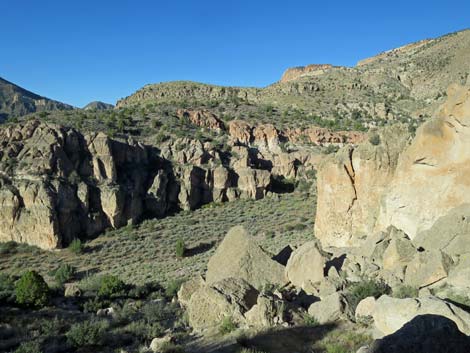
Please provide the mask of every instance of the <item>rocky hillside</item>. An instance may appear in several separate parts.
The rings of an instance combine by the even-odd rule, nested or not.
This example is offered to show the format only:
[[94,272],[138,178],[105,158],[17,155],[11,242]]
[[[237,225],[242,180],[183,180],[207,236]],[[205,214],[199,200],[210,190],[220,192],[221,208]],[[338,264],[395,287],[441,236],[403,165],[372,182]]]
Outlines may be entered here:
[[0,122],[1,122],[11,117],[18,117],[29,113],[50,111],[57,110],[71,110],[73,107],[38,95],[28,91],[20,87],[1,78],[0,79]]
[[83,133],[76,129],[32,119],[19,124],[9,124],[0,129],[0,155],[1,171],[0,206],[2,217],[0,240],[22,242],[48,249],[64,246],[77,237],[86,238],[96,235],[108,228],[116,228],[151,217],[161,217],[178,210],[192,210],[210,202],[223,202],[241,198],[260,199],[271,193],[290,191],[296,182],[311,179],[315,166],[323,156],[314,148],[325,145],[340,146],[364,140],[364,134],[347,132],[334,132],[320,128],[313,128],[303,131],[290,130],[282,131],[271,125],[252,126],[243,121],[235,120],[225,123],[209,111],[177,110],[175,118],[224,139],[224,145],[178,134],[162,138],[146,138],[148,144],[124,135],[112,138],[101,132]]
[[104,111],[103,110],[113,109],[115,107],[111,104],[109,104],[102,102],[98,101],[94,101],[89,103],[81,109],[86,110]]
[[[470,53],[470,30],[465,30],[434,39],[423,41],[392,50],[362,61],[355,67],[334,67],[330,65],[312,65],[287,70],[279,82],[264,88],[251,88],[225,87],[189,82],[177,82],[148,85],[128,97],[118,101],[117,107],[143,106],[150,104],[159,104],[171,102],[184,102],[191,105],[198,101],[211,101],[214,106],[225,101],[235,102],[241,111],[245,110],[248,116],[247,105],[268,105],[285,114],[296,109],[301,109],[303,114],[328,120],[350,120],[363,122],[370,125],[381,125],[386,121],[395,120],[406,122],[411,118],[429,117],[443,100],[449,83],[457,82],[463,84],[467,81],[470,65],[466,59]],[[282,114],[272,116],[272,124],[281,120]]]

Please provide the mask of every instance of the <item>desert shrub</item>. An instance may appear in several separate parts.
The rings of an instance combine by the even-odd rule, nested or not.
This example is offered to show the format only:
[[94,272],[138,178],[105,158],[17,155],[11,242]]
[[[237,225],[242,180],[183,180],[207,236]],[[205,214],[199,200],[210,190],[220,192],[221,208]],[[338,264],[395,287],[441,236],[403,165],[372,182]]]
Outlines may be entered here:
[[244,348],[240,350],[239,353],[265,353],[265,352],[255,349],[248,348]]
[[220,324],[219,328],[219,332],[224,335],[232,332],[236,330],[238,326],[231,316],[226,316],[222,321]]
[[0,255],[3,255],[12,254],[16,252],[17,245],[18,244],[12,241],[7,241],[9,242],[1,243],[0,244]]
[[26,271],[21,277],[15,284],[15,294],[17,303],[28,306],[37,307],[39,308],[44,306],[47,304],[49,297],[49,288],[41,275],[34,271]]
[[99,345],[102,341],[107,328],[108,328],[108,323],[105,321],[85,321],[80,323],[74,324],[66,334],[67,339],[71,345],[77,348],[90,345]]
[[54,277],[56,281],[59,285],[62,285],[68,281],[72,279],[75,273],[76,269],[72,266],[68,264],[64,264],[60,266],[54,271]]
[[325,349],[326,353],[348,353],[348,351],[346,348],[339,344],[333,343],[325,345]]
[[99,290],[101,286],[103,278],[103,275],[88,275],[81,279],[79,283],[79,287],[82,291],[87,292],[93,292],[97,293]]
[[99,309],[103,309],[109,307],[111,303],[107,300],[103,300],[102,298],[95,297],[91,299],[90,299],[83,303],[82,307],[84,312],[92,313],[96,313]]
[[418,289],[414,287],[405,285],[401,285],[393,290],[392,295],[397,298],[413,298],[418,296]]
[[71,252],[77,255],[82,253],[84,249],[84,247],[80,239],[75,239],[69,244],[68,248]]
[[25,342],[21,343],[19,347],[13,352],[15,353],[40,353],[44,352],[42,351],[39,343],[37,342],[31,341],[29,342]]
[[163,336],[165,332],[164,327],[160,323],[156,322],[152,323],[148,323],[142,320],[137,320],[131,322],[123,328],[123,331],[131,334],[137,338],[142,341],[150,341],[154,338]]
[[354,312],[359,302],[367,297],[372,296],[375,298],[377,298],[384,294],[390,294],[390,289],[385,283],[380,281],[376,281],[372,279],[365,279],[357,283],[354,283],[348,288],[347,299],[353,311]]
[[174,298],[184,282],[184,280],[182,279],[176,279],[178,280],[173,280],[168,283],[165,289],[165,296],[169,298]]
[[15,296],[15,290],[14,279],[6,274],[0,273],[0,303],[5,302],[9,303],[14,302]]
[[379,134],[375,133],[373,134],[369,137],[369,141],[372,145],[376,146],[380,144],[381,140]]
[[328,145],[324,151],[324,153],[328,154],[332,154],[337,152],[339,149],[339,147],[334,145],[330,145],[332,144]]
[[98,291],[98,296],[104,298],[110,298],[122,296],[126,293],[126,286],[124,282],[117,277],[112,275],[107,275],[102,277],[101,285]]
[[176,254],[177,258],[183,258],[185,254],[186,250],[186,248],[185,243],[183,239],[179,238],[176,243],[175,250],[176,248]]
[[160,351],[163,353],[183,353],[185,352],[182,346],[176,344],[171,342],[166,342],[161,346]]
[[305,326],[310,327],[314,327],[319,325],[319,323],[317,319],[313,316],[308,314],[309,313],[305,313],[303,316],[304,324]]

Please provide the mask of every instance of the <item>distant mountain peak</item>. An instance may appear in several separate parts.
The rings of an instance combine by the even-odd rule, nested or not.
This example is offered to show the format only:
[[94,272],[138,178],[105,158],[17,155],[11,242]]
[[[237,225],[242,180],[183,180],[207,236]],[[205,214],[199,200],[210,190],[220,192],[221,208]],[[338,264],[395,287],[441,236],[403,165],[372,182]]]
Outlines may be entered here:
[[0,122],[12,117],[16,117],[36,112],[59,110],[69,110],[74,109],[72,106],[38,95],[0,77]]

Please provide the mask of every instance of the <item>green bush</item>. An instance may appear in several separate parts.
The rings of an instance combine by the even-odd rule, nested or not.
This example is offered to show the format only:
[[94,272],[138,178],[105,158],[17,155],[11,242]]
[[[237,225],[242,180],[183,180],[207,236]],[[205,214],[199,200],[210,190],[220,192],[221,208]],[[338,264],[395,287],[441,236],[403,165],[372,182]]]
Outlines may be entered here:
[[15,290],[14,279],[6,274],[0,273],[0,303],[3,302],[8,302],[6,303],[14,302],[15,296]]
[[83,311],[90,313],[96,313],[99,309],[103,309],[109,307],[111,303],[107,300],[104,300],[100,298],[96,297],[93,298],[88,300],[82,305]]
[[186,248],[184,240],[180,238],[180,239],[177,240],[176,245],[176,254],[177,258],[183,258],[185,254],[186,250]]
[[72,266],[68,264],[63,264],[54,271],[54,277],[56,281],[59,285],[62,285],[72,279],[76,271],[76,269]]
[[104,298],[110,298],[114,297],[123,296],[126,290],[126,286],[124,282],[117,277],[112,275],[107,275],[102,278],[100,287],[98,292],[98,296]]
[[418,289],[414,287],[405,285],[401,285],[393,290],[392,294],[394,297],[403,299],[404,298],[413,298],[418,297]]
[[68,248],[71,252],[77,255],[82,253],[84,249],[84,247],[80,239],[74,239],[70,244]]
[[236,330],[238,326],[237,325],[231,316],[226,316],[222,321],[219,328],[219,332],[224,335],[232,332]]
[[176,280],[173,280],[168,283],[165,289],[165,296],[169,298],[172,298],[176,296],[184,280],[180,279]]
[[313,316],[312,316],[307,313],[305,313],[303,317],[304,323],[305,326],[310,327],[314,327],[319,325],[319,323],[317,319]]
[[0,244],[0,255],[14,254],[16,251],[17,245],[18,244],[12,241],[7,241],[9,242],[1,243]]
[[354,313],[359,302],[367,297],[374,296],[372,297],[377,298],[384,294],[390,294],[390,288],[383,282],[370,279],[365,279],[360,282],[352,284],[348,289],[347,299]]
[[25,342],[21,343],[19,347],[13,352],[15,353],[40,353],[44,352],[42,351],[39,343],[37,342],[31,341],[33,342]]
[[77,348],[85,346],[96,345],[101,344],[108,325],[106,321],[85,321],[80,323],[72,325],[70,329],[66,334],[67,339],[71,345]]
[[21,277],[15,284],[15,294],[17,303],[28,306],[37,307],[42,307],[46,305],[48,301],[49,297],[49,288],[41,275],[34,271],[26,271]]

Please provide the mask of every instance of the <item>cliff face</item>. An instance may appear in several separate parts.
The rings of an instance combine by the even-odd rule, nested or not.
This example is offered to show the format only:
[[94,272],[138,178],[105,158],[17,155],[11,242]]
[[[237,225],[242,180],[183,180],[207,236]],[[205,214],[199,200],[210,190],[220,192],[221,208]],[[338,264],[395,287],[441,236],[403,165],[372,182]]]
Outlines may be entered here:
[[287,69],[282,76],[280,82],[286,82],[290,81],[295,80],[305,75],[316,76],[314,75],[319,75],[323,73],[327,70],[332,68],[333,66],[329,64],[312,64],[305,66],[295,67]]
[[468,180],[470,160],[470,87],[466,86],[452,85],[447,92],[448,98],[431,120],[421,126],[411,144],[406,132],[398,129],[381,131],[379,144],[373,145],[367,142],[355,148],[344,149],[334,157],[324,162],[318,170],[318,202],[315,229],[316,235],[325,246],[357,246],[371,233],[384,230],[391,225],[404,231],[412,240],[421,232],[430,229],[437,220],[462,205],[470,202],[470,184]]
[[102,133],[84,134],[75,129],[33,120],[19,124],[4,126],[0,131],[0,241],[17,241],[49,249],[65,246],[73,239],[92,237],[109,228],[117,228],[150,217],[164,217],[171,211],[182,209],[191,210],[211,202],[223,202],[243,198],[259,199],[276,190],[279,178],[304,178],[318,163],[320,157],[308,148],[298,144],[292,152],[282,148],[282,143],[308,139],[316,145],[342,145],[363,139],[362,134],[334,132],[324,129],[315,129],[283,132],[268,124],[252,126],[243,121],[234,120],[226,124],[214,114],[203,110],[179,110],[176,115],[194,125],[227,136],[228,149],[223,150],[216,145],[187,137],[171,138],[156,145],[145,145],[131,138],[124,140],[113,139]]

